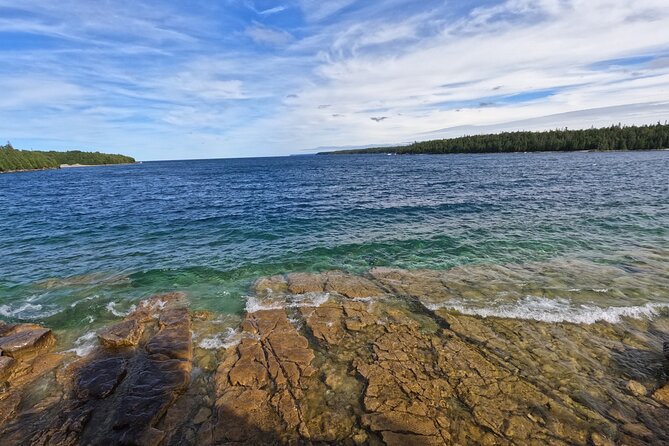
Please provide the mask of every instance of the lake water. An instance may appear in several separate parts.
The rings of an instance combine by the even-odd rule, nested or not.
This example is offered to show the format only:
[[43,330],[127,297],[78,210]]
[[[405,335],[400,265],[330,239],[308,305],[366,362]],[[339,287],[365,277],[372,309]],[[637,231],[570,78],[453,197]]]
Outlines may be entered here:
[[161,162],[0,175],[0,319],[38,321],[57,328],[89,329],[121,314],[142,298],[161,291],[182,290],[189,294],[193,306],[237,315],[244,311],[250,284],[260,276],[297,271],[320,271],[335,269],[361,273],[378,266],[446,270],[454,291],[432,305],[468,313],[583,323],[604,320],[615,322],[622,317],[654,317],[669,305],[669,151],[612,153],[557,153],[427,156],[324,156]]

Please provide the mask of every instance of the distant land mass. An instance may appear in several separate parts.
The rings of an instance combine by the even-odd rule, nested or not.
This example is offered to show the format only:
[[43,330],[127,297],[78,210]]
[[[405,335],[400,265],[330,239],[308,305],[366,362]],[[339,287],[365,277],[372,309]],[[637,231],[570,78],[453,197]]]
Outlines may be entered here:
[[576,151],[653,150],[669,148],[669,125],[659,123],[654,125],[634,126],[615,125],[610,127],[579,130],[559,129],[547,131],[526,131],[508,132],[424,141],[406,145],[365,148],[319,152],[319,155],[371,154],[380,153],[407,154],[445,154],[468,153],[504,153],[517,152]]
[[97,152],[69,151],[62,152],[54,151],[44,151],[22,150],[16,149],[9,143],[0,147],[0,172],[9,172],[54,169],[71,166],[88,166],[97,165],[130,164],[136,162],[134,158],[128,156],[115,154],[108,154]]

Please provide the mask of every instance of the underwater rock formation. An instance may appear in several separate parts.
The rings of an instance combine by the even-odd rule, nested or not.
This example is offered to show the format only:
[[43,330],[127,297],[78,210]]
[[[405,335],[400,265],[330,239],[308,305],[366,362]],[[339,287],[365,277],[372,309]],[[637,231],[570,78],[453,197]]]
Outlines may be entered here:
[[318,274],[299,273],[261,278],[253,285],[254,305],[236,328],[236,341],[203,349],[193,342],[193,336],[221,333],[221,323],[210,312],[190,312],[186,295],[179,293],[155,296],[143,302],[124,319],[98,332],[99,345],[84,357],[52,352],[56,340],[49,329],[31,324],[0,324],[0,380],[4,383],[0,398],[0,439],[3,444],[263,445],[277,444],[422,445],[436,444],[529,445],[640,445],[669,443],[669,390],[666,345],[669,335],[666,314],[652,320],[629,320],[625,326],[604,322],[589,324],[557,323],[466,315],[432,305],[439,297],[452,292],[454,286],[439,271],[409,271],[377,268],[362,277],[335,271]]

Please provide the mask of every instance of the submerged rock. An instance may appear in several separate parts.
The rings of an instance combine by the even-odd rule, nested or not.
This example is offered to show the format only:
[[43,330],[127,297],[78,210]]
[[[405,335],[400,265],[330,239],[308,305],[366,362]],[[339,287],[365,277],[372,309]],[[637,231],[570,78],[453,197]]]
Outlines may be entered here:
[[144,329],[144,325],[136,319],[129,319],[104,329],[98,333],[98,338],[103,345],[110,348],[117,348],[127,346],[135,346],[138,344]]
[[[3,444],[272,445],[278,444],[459,445],[556,445],[669,444],[669,388],[666,365],[656,346],[669,336],[661,323],[630,322],[623,325],[604,323],[585,325],[470,316],[432,306],[455,289],[446,273],[438,271],[411,271],[377,268],[364,277],[335,271],[321,274],[296,273],[259,279],[254,286],[258,310],[250,312],[232,326],[204,312],[190,313],[184,293],[163,294],[142,302],[125,319],[99,332],[100,345],[88,356],[63,364],[64,355],[51,353],[53,335],[45,328],[30,324],[0,324],[0,379],[8,390],[0,393],[0,434]],[[201,328],[212,342],[192,345]]]

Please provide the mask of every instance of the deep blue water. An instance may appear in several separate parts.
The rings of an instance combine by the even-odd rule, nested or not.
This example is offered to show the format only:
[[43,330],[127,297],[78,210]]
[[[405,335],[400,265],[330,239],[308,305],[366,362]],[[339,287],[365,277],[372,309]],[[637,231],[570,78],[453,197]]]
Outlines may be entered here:
[[[655,268],[663,268],[669,248],[669,151],[650,152],[464,155],[432,156],[323,156],[160,162],[147,162],[137,165],[81,168],[0,175],[0,306],[0,317],[31,319],[51,318],[55,324],[90,314],[102,315],[109,301],[135,300],[153,292],[178,288],[190,291],[196,306],[235,311],[243,306],[243,295],[253,279],[261,275],[293,271],[337,269],[360,272],[375,266],[446,269],[465,264],[520,264],[575,259],[625,268],[636,256],[655,258]],[[98,304],[73,305],[87,298]],[[72,278],[69,282],[44,280]]]

